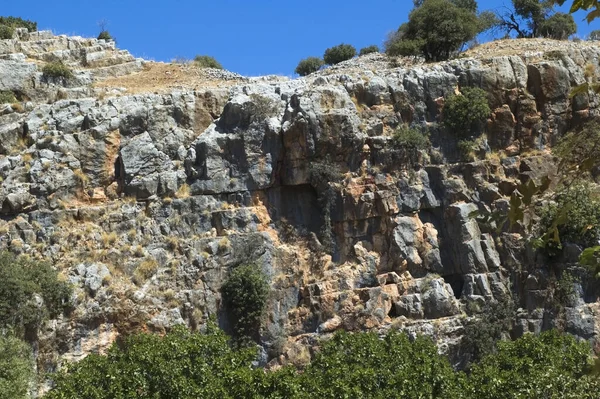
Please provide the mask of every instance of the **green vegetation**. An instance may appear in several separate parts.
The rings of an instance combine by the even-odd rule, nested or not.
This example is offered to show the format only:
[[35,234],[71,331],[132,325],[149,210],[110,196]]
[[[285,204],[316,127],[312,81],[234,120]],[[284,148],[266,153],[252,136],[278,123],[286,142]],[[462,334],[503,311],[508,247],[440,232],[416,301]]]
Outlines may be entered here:
[[194,59],[194,65],[195,65],[201,68],[223,69],[223,67],[214,57],[206,55],[197,55]]
[[12,39],[14,35],[15,31],[13,27],[5,25],[0,25],[0,39],[4,40],[7,39]]
[[[572,5],[570,9],[570,13],[574,13],[580,10],[591,10],[586,17],[588,23],[597,18],[600,17],[600,0],[573,0]],[[567,0],[551,0],[552,3],[556,3],[562,6],[566,2],[571,2]]]
[[[13,329],[18,332],[28,329],[36,329],[44,319],[56,317],[67,308],[71,291],[67,283],[59,281],[57,272],[47,263],[33,261],[25,257],[17,257],[4,251],[0,256],[0,302],[0,329]],[[35,296],[42,298],[42,303],[36,303]]]
[[474,309],[479,312],[476,317],[467,322],[465,326],[465,332],[460,345],[464,348],[466,357],[469,363],[479,362],[483,358],[496,352],[497,348],[497,343],[504,338],[509,336],[515,316],[515,306],[511,300],[488,303],[482,309]]
[[45,65],[42,69],[43,74],[45,77],[69,79],[73,77],[73,73],[70,68],[61,61],[56,61],[54,62],[50,62]]
[[592,357],[589,345],[553,331],[538,335],[527,335],[514,342],[500,342],[495,353],[472,365],[469,375],[455,371],[430,339],[422,337],[411,339],[404,333],[392,332],[382,339],[375,333],[338,333],[323,344],[311,363],[301,372],[288,368],[267,372],[250,366],[256,355],[250,348],[232,349],[223,333],[209,325],[206,334],[190,333],[181,326],[165,336],[141,334],[127,338],[121,345],[114,344],[106,356],[91,355],[56,377],[56,387],[45,396],[50,399],[167,398],[325,398],[481,399],[552,398],[593,399],[600,388],[600,379],[589,375]]
[[600,30],[594,30],[589,33],[589,40],[600,40]]
[[17,101],[13,92],[11,91],[0,91],[0,104],[4,104],[9,103],[11,104],[16,102]]
[[416,163],[418,160],[420,151],[428,149],[431,144],[427,133],[418,129],[412,128],[407,125],[400,125],[395,131],[393,135],[393,144],[402,152],[402,156],[410,163]]
[[422,56],[428,61],[435,61],[444,60],[456,53],[469,41],[475,37],[480,30],[480,24],[475,13],[468,9],[457,5],[447,0],[424,0],[421,5],[417,7],[410,13],[408,22],[400,26],[397,32],[390,37],[386,44],[386,53],[393,56]]
[[476,143],[474,140],[464,139],[458,141],[457,146],[458,151],[459,155],[461,161],[468,162],[472,162],[476,159],[475,155]]
[[114,41],[114,39],[112,35],[107,30],[103,29],[99,34],[97,38],[98,40],[113,41]]
[[543,398],[556,398],[591,399],[597,397],[600,387],[600,378],[588,375],[592,366],[590,348],[587,342],[577,342],[573,336],[562,335],[555,331],[549,331],[537,336],[529,334],[513,342],[507,341],[498,343],[497,353],[486,357],[478,364],[473,365],[469,378],[468,393],[465,397],[486,399]]
[[0,25],[9,26],[13,28],[27,28],[29,32],[33,32],[37,31],[37,23],[29,20],[25,20],[19,17],[7,16],[9,17],[0,17]]
[[334,65],[352,58],[356,55],[356,50],[354,46],[347,44],[342,44],[326,49],[323,58],[324,62],[329,65]]
[[583,183],[576,183],[557,192],[554,197],[554,201],[545,204],[539,212],[540,218],[541,245],[551,257],[557,255],[565,243],[569,242],[581,245],[585,248],[597,245],[600,238],[600,195],[592,190],[589,184]]
[[324,65],[324,61],[320,58],[316,57],[308,57],[308,58],[301,60],[295,69],[295,73],[301,76],[306,76],[317,71]]
[[446,99],[443,111],[443,122],[446,127],[458,137],[471,137],[481,132],[485,122],[491,113],[488,103],[486,92],[479,88],[463,88],[461,95],[452,95]]
[[379,53],[380,50],[378,46],[376,45],[372,45],[360,49],[359,56],[361,56],[373,53]]
[[34,378],[32,352],[29,345],[17,338],[10,336],[4,336],[0,335],[0,397],[10,399],[24,399],[29,398],[28,389]]
[[243,265],[237,267],[233,270],[221,289],[223,300],[232,329],[234,337],[239,344],[244,344],[254,340],[257,341],[259,337],[259,331],[261,320],[266,304],[269,292],[269,287],[266,277],[257,265]]
[[577,26],[572,16],[569,14],[559,12],[542,21],[540,24],[539,28],[541,36],[553,39],[561,40],[565,40],[577,32]]

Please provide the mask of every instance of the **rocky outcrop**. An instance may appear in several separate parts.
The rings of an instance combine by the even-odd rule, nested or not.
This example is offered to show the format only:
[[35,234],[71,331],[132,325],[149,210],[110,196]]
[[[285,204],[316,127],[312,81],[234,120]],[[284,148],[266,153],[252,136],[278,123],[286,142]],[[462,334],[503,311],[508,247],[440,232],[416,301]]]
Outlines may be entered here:
[[[543,295],[549,287],[548,267],[529,255],[517,230],[499,233],[471,217],[477,210],[507,210],[508,197],[520,182],[557,173],[553,158],[544,153],[558,137],[598,111],[598,96],[592,93],[569,99],[570,88],[582,82],[585,65],[598,62],[600,52],[592,47],[558,52],[534,57],[520,54],[458,59],[438,64],[356,71],[354,63],[381,62],[381,54],[362,58],[299,80],[248,80],[225,88],[185,89],[165,94],[140,94],[95,98],[91,82],[107,75],[141,71],[142,62],[102,41],[18,32],[19,38],[0,42],[0,90],[13,90],[24,103],[22,111],[6,105],[0,113],[0,248],[52,261],[75,287],[74,312],[49,323],[39,336],[38,366],[49,368],[107,347],[118,335],[141,330],[163,331],[178,323],[198,328],[216,314],[225,328],[219,289],[233,266],[253,262],[268,275],[272,289],[262,329],[262,343],[274,363],[299,362],[317,335],[344,329],[356,331],[400,328],[433,336],[445,352],[459,344],[466,312],[487,302],[515,297],[519,309],[518,330],[523,333],[549,327],[556,320]],[[487,124],[482,160],[456,164],[456,141],[438,125],[444,97],[469,84],[486,89],[493,113]],[[390,133],[403,122],[430,126],[433,148],[411,163],[394,144]],[[566,330],[586,339],[597,340],[596,302],[581,299],[566,306]],[[36,62],[58,57],[77,69],[67,100],[52,101],[59,85],[43,82]]]

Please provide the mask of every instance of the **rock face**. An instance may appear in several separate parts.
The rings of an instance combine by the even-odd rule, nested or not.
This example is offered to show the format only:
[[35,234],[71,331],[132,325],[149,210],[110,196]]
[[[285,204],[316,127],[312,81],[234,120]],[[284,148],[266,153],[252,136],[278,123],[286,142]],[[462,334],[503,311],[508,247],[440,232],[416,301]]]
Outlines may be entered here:
[[[471,306],[514,297],[519,308],[518,330],[523,333],[550,327],[557,320],[543,294],[549,288],[548,267],[528,254],[517,232],[498,233],[481,225],[471,216],[476,210],[506,209],[508,196],[519,182],[554,174],[557,168],[552,157],[543,152],[569,129],[598,113],[598,96],[592,93],[570,99],[569,90],[583,81],[586,64],[599,62],[600,50],[590,46],[555,50],[554,56],[518,54],[460,59],[438,64],[370,70],[359,68],[362,58],[300,80],[254,79],[224,88],[184,89],[165,94],[141,94],[95,98],[91,82],[108,76],[141,71],[142,62],[102,41],[20,32],[17,39],[0,41],[0,90],[14,90],[25,103],[22,113],[7,105],[0,114],[0,248],[50,260],[75,286],[74,312],[49,323],[40,335],[38,366],[48,368],[105,348],[119,335],[142,330],[161,331],[180,323],[197,329],[215,314],[225,323],[219,290],[231,269],[243,263],[257,264],[269,278],[272,289],[262,329],[262,343],[273,362],[293,362],[316,335],[343,329],[356,331],[400,328],[433,336],[446,351],[459,344],[465,311]],[[508,156],[456,164],[456,141],[438,126],[443,97],[467,85],[486,89],[493,112],[487,124],[487,153],[502,151]],[[431,126],[433,147],[418,163],[409,163],[392,143],[391,132],[404,122]],[[579,299],[566,308],[566,330],[585,339],[598,340],[597,303]],[[37,63],[25,60],[45,60],[61,58],[76,68],[76,77],[67,88],[43,82]],[[68,99],[52,101],[58,89],[68,89]],[[378,65],[380,54],[367,59]],[[524,154],[536,149],[541,156]]]

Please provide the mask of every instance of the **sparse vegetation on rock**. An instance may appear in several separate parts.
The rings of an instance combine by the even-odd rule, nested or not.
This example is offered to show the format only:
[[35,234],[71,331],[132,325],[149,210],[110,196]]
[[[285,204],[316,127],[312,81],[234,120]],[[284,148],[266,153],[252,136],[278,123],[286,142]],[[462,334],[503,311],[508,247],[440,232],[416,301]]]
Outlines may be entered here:
[[193,59],[194,65],[195,65],[201,68],[223,69],[223,67],[214,57],[206,55],[198,55]]
[[461,90],[461,94],[448,96],[445,102],[443,110],[443,122],[446,127],[458,137],[471,137],[479,133],[483,129],[484,123],[491,113],[488,103],[486,92],[479,88],[472,88],[466,87]]
[[380,50],[378,46],[376,45],[372,45],[360,49],[359,54],[359,56],[361,56],[373,53],[378,53]]
[[69,79],[73,77],[73,73],[71,69],[61,61],[56,61],[54,62],[50,62],[45,65],[42,69],[42,71],[45,77]]

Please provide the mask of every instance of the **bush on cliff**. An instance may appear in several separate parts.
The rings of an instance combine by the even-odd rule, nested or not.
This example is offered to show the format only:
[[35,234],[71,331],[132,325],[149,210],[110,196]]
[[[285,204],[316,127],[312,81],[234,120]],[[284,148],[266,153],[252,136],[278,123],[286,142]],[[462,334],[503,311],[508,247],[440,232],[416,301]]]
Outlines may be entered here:
[[47,263],[34,261],[25,257],[17,257],[7,252],[2,252],[0,256],[0,329],[9,329],[17,332],[32,331],[36,329],[44,319],[56,317],[67,308],[71,290],[67,283],[59,280],[57,272]]
[[544,37],[560,40],[565,40],[577,32],[577,26],[572,16],[572,15],[560,12],[551,16],[540,23],[540,34]]
[[324,61],[320,58],[316,57],[308,57],[308,58],[301,60],[295,69],[295,73],[301,76],[306,76],[317,71],[324,65]]
[[458,137],[472,137],[481,131],[485,122],[491,113],[488,103],[486,92],[479,88],[467,88],[462,88],[462,93],[458,95],[452,95],[445,99],[442,118],[445,126]]
[[58,78],[69,79],[73,77],[73,73],[70,68],[61,61],[48,62],[42,69],[42,72],[45,78]]
[[13,336],[4,336],[0,335],[0,398],[15,399],[24,399],[29,398],[28,391],[31,384],[34,378],[32,351],[28,344]]
[[99,33],[99,34],[97,38],[98,40],[113,41],[114,41],[114,39],[110,32],[104,29]]
[[326,49],[323,58],[324,62],[329,65],[334,65],[352,58],[356,55],[356,50],[354,46],[347,44],[342,44]]
[[376,45],[372,45],[360,49],[359,56],[361,56],[373,53],[379,53],[380,50],[378,46]]
[[255,265],[243,265],[235,268],[223,285],[221,290],[226,311],[230,321],[234,337],[239,344],[245,344],[259,339],[259,330],[262,316],[264,312],[269,291],[269,286],[267,282],[266,277],[259,267]]
[[7,39],[12,39],[15,31],[13,27],[6,25],[0,25],[0,39],[4,40]]

